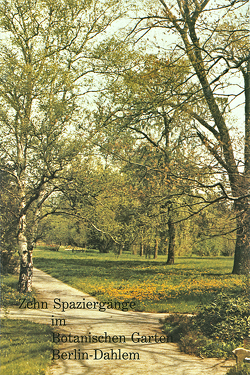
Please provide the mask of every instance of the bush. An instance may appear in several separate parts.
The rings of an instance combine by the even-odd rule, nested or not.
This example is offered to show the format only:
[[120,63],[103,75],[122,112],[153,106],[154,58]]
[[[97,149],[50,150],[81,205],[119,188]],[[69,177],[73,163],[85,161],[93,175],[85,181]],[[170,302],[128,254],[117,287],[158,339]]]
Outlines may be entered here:
[[19,264],[19,258],[15,251],[1,250],[1,273],[4,274],[13,274],[17,272]]
[[189,316],[174,314],[175,315],[170,315],[163,321],[162,322],[164,325],[164,332],[166,332],[169,337],[171,337],[174,342],[179,342],[182,336],[189,334],[193,327],[193,318]]
[[211,304],[205,305],[199,307],[199,312],[196,318],[196,323],[200,330],[208,337],[214,339],[218,339],[222,341],[241,341],[245,338],[248,337],[250,325],[250,303],[247,296],[230,296],[222,293],[215,297]]
[[188,354],[193,354],[208,357],[215,357],[219,358],[232,356],[232,350],[242,345],[243,340],[248,337],[250,324],[250,303],[246,296],[237,296],[219,294],[212,302],[206,305],[200,305],[198,315],[191,317],[180,315],[172,315],[166,318],[164,322],[164,331],[172,338],[174,342],[178,342],[181,350]]
[[230,369],[229,370],[226,374],[227,375],[250,375],[250,369],[249,365],[244,365],[240,368],[242,369],[237,369],[237,367],[235,366]]
[[181,351],[185,352],[187,354],[192,354],[196,355],[201,356],[201,348],[205,347],[207,342],[207,338],[203,335],[201,333],[194,331],[196,330],[191,330],[191,331],[180,337],[179,346]]
[[199,348],[199,352],[201,356],[208,357],[224,358],[225,357],[232,357],[232,352],[234,348],[241,344],[234,341],[230,342],[225,342],[217,340],[215,341],[211,339],[206,339],[206,340],[203,345],[202,344]]

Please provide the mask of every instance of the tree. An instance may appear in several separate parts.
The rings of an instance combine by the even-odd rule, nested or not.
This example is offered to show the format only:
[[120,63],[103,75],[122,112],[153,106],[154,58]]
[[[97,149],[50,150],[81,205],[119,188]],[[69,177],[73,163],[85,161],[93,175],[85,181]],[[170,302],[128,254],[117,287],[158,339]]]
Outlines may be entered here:
[[130,244],[134,234],[133,217],[135,201],[128,186],[126,176],[120,174],[120,172],[107,165],[104,165],[96,158],[83,166],[79,161],[71,171],[72,175],[72,181],[69,186],[67,185],[64,192],[63,199],[67,198],[67,203],[63,210],[77,219],[85,222],[87,226],[87,240],[88,244],[98,248],[100,252],[107,252],[112,249],[120,254],[125,244]]
[[[124,71],[120,70],[119,76],[108,93],[104,93],[98,104],[99,108],[95,120],[100,133],[103,134],[101,148],[104,153],[112,155],[117,160],[123,160],[123,164],[127,163],[126,174],[131,170],[131,178],[142,188],[144,196],[141,200],[140,207],[141,213],[138,217],[142,218],[142,212],[149,217],[145,222],[151,228],[158,214],[157,230],[163,243],[168,239],[168,257],[167,264],[174,264],[175,233],[175,224],[179,214],[177,207],[181,206],[183,211],[183,199],[185,195],[194,196],[195,187],[182,181],[177,176],[185,171],[190,179],[196,177],[202,167],[204,176],[202,182],[211,180],[205,176],[205,172],[210,172],[201,164],[199,169],[196,164],[198,143],[193,130],[187,128],[187,124],[190,120],[188,116],[184,116],[178,108],[172,108],[174,101],[177,106],[182,100],[183,93],[178,88],[192,89],[192,85],[185,81],[190,70],[186,59],[181,59],[177,62],[172,57],[167,60],[158,57],[152,54],[144,54],[137,52],[130,55],[131,61],[139,61]],[[204,201],[200,200],[200,204],[204,206]],[[188,206],[192,205],[189,198]],[[151,218],[151,224],[147,221]]]
[[[84,105],[83,96],[93,89],[91,74],[96,70],[94,60],[98,43],[97,39],[118,16],[117,1],[100,2],[96,1],[83,2],[78,0],[68,1],[61,0],[57,1],[23,0],[10,1],[6,0],[0,6],[1,49],[0,56],[1,67],[0,80],[0,98],[1,108],[0,113],[1,135],[1,170],[10,175],[15,182],[18,196],[18,217],[16,231],[20,261],[19,290],[23,292],[31,290],[32,272],[33,266],[32,255],[34,238],[40,215],[41,208],[45,201],[59,189],[56,183],[58,179],[64,180],[72,162],[77,155],[84,152],[84,142],[78,139],[83,135],[77,131],[77,123],[83,120],[84,110],[80,110],[79,104]],[[27,217],[33,211],[32,225],[28,226]]]
[[65,214],[55,215],[49,215],[40,222],[39,228],[40,238],[47,244],[51,244],[78,247],[82,248],[86,248],[87,238],[87,226],[85,222],[71,216],[67,216],[67,211]]
[[[164,31],[161,36],[165,41],[165,47],[174,53],[177,61],[186,56],[190,64],[190,72],[185,81],[190,83],[191,88],[187,91],[185,85],[179,88],[177,95],[182,91],[182,100],[178,103],[173,99],[171,111],[178,108],[184,114],[193,120],[193,127],[203,147],[204,153],[208,152],[214,159],[213,168],[218,174],[219,181],[209,186],[196,179],[200,188],[213,189],[217,196],[214,201],[229,199],[233,203],[237,225],[235,253],[233,273],[238,274],[247,274],[250,269],[250,167],[250,78],[249,30],[246,1],[219,1],[215,3],[209,0],[187,1],[170,1],[160,0],[150,6],[150,10],[145,15],[141,16],[131,34],[136,33],[137,40],[157,28]],[[236,134],[236,128],[232,129],[231,121],[227,113],[230,108],[231,102],[239,96],[242,92],[245,97],[245,116],[243,136],[245,140],[243,150],[238,150],[237,145],[234,141]],[[219,177],[219,174],[227,176],[226,180]],[[170,34],[172,38],[172,43],[167,39]],[[241,89],[235,93],[237,84]],[[156,5],[158,10],[153,10]],[[176,96],[175,91],[172,98]],[[240,74],[243,79],[239,79]]]

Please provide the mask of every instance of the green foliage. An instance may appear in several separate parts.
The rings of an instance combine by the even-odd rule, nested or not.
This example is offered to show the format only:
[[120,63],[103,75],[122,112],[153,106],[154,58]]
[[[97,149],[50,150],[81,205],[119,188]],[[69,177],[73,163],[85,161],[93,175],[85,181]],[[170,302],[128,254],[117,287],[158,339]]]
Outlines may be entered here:
[[[56,202],[58,211],[65,211],[65,215],[47,216],[40,225],[39,231],[42,239],[47,243],[52,242],[81,247],[85,244],[90,247],[97,248],[101,252],[113,251],[117,253],[122,248],[130,251],[139,254],[142,246],[152,255],[157,241],[159,254],[166,254],[169,242],[169,203],[163,204],[165,199],[158,199],[167,193],[169,182],[158,179],[159,175],[155,170],[147,172],[145,178],[145,170],[139,166],[122,168],[122,174],[110,167],[99,165],[89,158],[87,163],[78,162],[71,171],[71,183],[63,187],[65,195],[49,201],[48,208]],[[175,241],[176,255],[182,256],[189,255],[209,256],[211,255],[218,256],[222,254],[228,255],[232,253],[234,244],[233,237],[227,236],[218,238],[222,231],[230,230],[233,226],[230,214],[230,210],[226,207],[221,214],[221,208],[214,205],[196,216],[185,221],[175,224]],[[172,206],[173,221],[184,218],[184,214],[178,213]],[[155,159],[155,151],[144,151],[151,162]],[[142,155],[137,157],[138,162],[142,161]],[[152,152],[150,158],[148,152]],[[180,199],[179,204],[184,203]]]
[[1,247],[1,255],[0,259],[1,267],[1,273],[3,274],[12,273],[16,273],[19,261],[17,254],[16,229],[17,225],[18,209],[18,194],[13,177],[2,171],[0,179],[0,221],[1,231],[0,235]]
[[19,262],[19,258],[15,251],[17,250],[15,249],[14,251],[1,249],[1,273],[4,274],[16,273],[18,268]]
[[62,216],[49,216],[44,220],[40,223],[39,230],[41,233],[41,238],[48,244],[55,244],[70,245],[75,246],[82,247],[86,244],[87,238],[86,232],[87,226],[84,221],[73,217],[69,218]]
[[168,335],[172,336],[175,342],[179,343],[180,349],[186,353],[200,355],[207,357],[228,357],[232,356],[232,350],[238,346],[242,345],[243,339],[249,335],[250,319],[250,303],[247,296],[226,295],[221,293],[215,296],[209,304],[203,304],[198,307],[198,314],[192,317],[182,316],[168,316],[164,322],[164,329]]
[[[75,0],[71,1],[16,0],[16,1],[7,0],[0,3],[0,132],[1,141],[0,152],[0,171],[6,173],[11,181],[11,187],[7,187],[4,193],[13,203],[10,208],[10,217],[14,216],[12,223],[3,222],[4,236],[11,227],[13,233],[8,238],[10,250],[4,245],[5,252],[3,258],[4,267],[10,269],[10,256],[16,249],[16,237],[18,241],[20,258],[24,267],[28,267],[33,245],[39,237],[37,230],[41,218],[57,210],[58,197],[64,194],[69,181],[73,162],[80,153],[82,159],[89,151],[86,145],[87,136],[79,128],[79,122],[84,122],[88,112],[83,97],[90,91],[99,90],[92,76],[96,67],[95,61],[100,59],[93,51],[106,38],[105,31],[120,15],[119,0],[101,1],[96,2]],[[31,287],[24,276],[21,288],[24,290]],[[45,212],[41,212],[48,198],[51,198]],[[20,272],[24,272],[21,266]]]
[[250,327],[250,303],[248,295],[239,296],[222,294],[218,294],[211,304],[200,306],[200,310],[196,320],[198,326],[206,336],[212,339],[218,339],[222,341],[241,341],[248,336]]
[[208,338],[204,332],[197,326],[196,317],[187,316],[183,315],[171,315],[165,319],[164,324],[164,330],[174,341],[179,343],[180,350],[188,354],[193,354],[199,356],[210,357],[214,357],[221,358],[227,356],[232,356],[232,351],[235,347],[235,342],[222,342],[218,340],[213,340]]
[[12,306],[16,306],[20,305],[20,299],[28,298],[27,299],[27,300],[31,299],[34,297],[33,293],[21,293],[17,291],[17,277],[13,275],[2,275],[1,280],[1,306],[5,308]]
[[110,250],[115,249],[114,242],[110,236],[106,235],[103,233],[98,231],[93,228],[89,228],[88,232],[88,236],[87,243],[88,247],[92,248],[97,249],[101,252],[99,253],[108,253]]
[[250,375],[250,366],[246,364],[242,365],[240,369],[235,366],[228,370],[226,374],[227,375]]
[[240,342],[224,342],[216,341],[209,339],[201,333],[199,335],[195,330],[190,332],[183,336],[180,340],[179,346],[182,351],[188,354],[193,354],[206,357],[214,357],[218,358],[233,357],[232,350],[240,344]]
[[190,330],[191,330],[193,326],[192,324],[193,322],[192,317],[183,315],[175,314],[167,317],[164,321],[164,331],[172,338],[174,342],[179,342],[181,338],[183,335],[187,335]]

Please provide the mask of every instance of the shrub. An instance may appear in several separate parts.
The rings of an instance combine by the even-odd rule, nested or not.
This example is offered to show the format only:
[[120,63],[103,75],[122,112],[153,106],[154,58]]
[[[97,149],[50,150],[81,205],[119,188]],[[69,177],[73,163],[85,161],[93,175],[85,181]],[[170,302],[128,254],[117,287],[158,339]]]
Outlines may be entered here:
[[250,369],[249,365],[244,365],[240,368],[242,369],[237,369],[237,367],[235,366],[228,370],[229,371],[225,374],[228,375],[250,375]]
[[215,357],[219,358],[232,356],[232,350],[238,346],[242,345],[243,339],[249,336],[250,320],[250,303],[246,296],[237,296],[219,294],[212,302],[206,305],[199,305],[198,315],[191,317],[180,315],[172,315],[166,318],[164,322],[164,331],[170,336],[172,336],[174,342],[178,342],[181,350],[188,354],[194,354],[209,357]]
[[1,250],[1,263],[0,261],[1,267],[1,273],[4,274],[13,274],[17,272],[19,264],[19,258],[15,251],[5,250]]
[[200,330],[208,337],[214,339],[218,339],[222,341],[241,341],[248,336],[248,332],[250,327],[250,303],[247,296],[232,296],[221,293],[214,298],[211,304],[199,306],[199,312],[196,318],[196,323]]
[[189,334],[192,329],[193,325],[193,319],[191,316],[187,316],[183,315],[173,314],[174,315],[170,315],[162,322],[164,325],[164,332],[166,332],[169,337],[171,337],[174,342],[179,342],[182,336]]
[[179,346],[181,351],[185,352],[186,354],[190,354],[201,355],[201,348],[203,348],[206,344],[207,340],[205,336],[197,332],[191,330],[191,331],[180,337]]
[[231,342],[225,342],[217,340],[215,341],[211,339],[206,339],[206,340],[203,345],[202,344],[199,348],[199,353],[201,356],[208,357],[224,358],[225,357],[232,357],[232,350],[239,345],[235,341]]

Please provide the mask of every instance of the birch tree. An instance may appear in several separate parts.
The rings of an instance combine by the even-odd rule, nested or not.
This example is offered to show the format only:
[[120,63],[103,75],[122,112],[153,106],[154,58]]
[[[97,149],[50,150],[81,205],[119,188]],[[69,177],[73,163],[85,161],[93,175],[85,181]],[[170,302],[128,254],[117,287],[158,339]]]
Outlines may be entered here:
[[27,225],[27,215],[31,207],[35,208],[35,226],[39,218],[39,210],[48,197],[56,191],[56,179],[65,177],[72,161],[79,152],[84,153],[84,145],[78,140],[81,135],[77,131],[77,125],[83,115],[78,104],[84,105],[83,96],[93,90],[92,75],[95,71],[95,59],[99,36],[103,39],[102,35],[118,16],[118,1],[90,1],[84,2],[76,0],[69,1],[33,0],[7,0],[0,3],[0,34],[1,40],[0,61],[1,65],[0,82],[1,171],[11,175],[17,185],[19,206],[16,233],[20,262],[19,290],[23,292],[30,291],[32,287],[32,277],[33,263],[32,259],[33,243],[32,237],[27,235],[33,231]]

